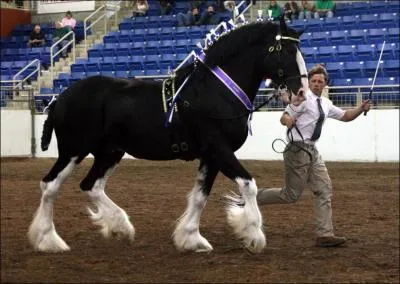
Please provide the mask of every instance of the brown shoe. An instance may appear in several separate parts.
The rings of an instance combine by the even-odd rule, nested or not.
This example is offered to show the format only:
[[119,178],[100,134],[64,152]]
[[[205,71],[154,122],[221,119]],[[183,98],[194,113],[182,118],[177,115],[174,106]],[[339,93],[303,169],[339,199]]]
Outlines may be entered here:
[[318,237],[316,240],[316,246],[321,247],[334,247],[339,246],[345,243],[346,242],[346,238],[342,237],[330,236],[328,237]]

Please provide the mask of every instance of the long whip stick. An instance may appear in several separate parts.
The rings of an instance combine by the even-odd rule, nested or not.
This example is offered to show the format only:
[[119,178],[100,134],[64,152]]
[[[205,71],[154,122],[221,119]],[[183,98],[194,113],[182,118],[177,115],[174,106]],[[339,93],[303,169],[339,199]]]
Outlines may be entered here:
[[[378,71],[382,56],[385,45],[385,41],[383,41],[383,42],[379,58],[375,73],[372,84],[368,97],[369,100],[373,99],[372,98],[372,94],[374,86]],[[364,111],[364,117],[367,113],[367,111]]]

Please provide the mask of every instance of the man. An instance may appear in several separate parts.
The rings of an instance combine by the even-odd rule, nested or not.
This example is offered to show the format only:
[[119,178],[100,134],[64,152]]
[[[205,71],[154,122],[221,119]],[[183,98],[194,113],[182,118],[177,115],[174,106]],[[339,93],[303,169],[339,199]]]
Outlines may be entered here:
[[300,197],[307,184],[309,184],[316,198],[316,232],[317,236],[316,243],[317,246],[326,247],[339,246],[346,242],[346,238],[335,236],[333,231],[331,202],[332,190],[331,181],[324,162],[321,157],[315,145],[321,133],[322,125],[327,117],[347,122],[353,120],[365,111],[369,111],[371,104],[369,100],[363,101],[359,107],[345,111],[333,105],[331,101],[321,95],[328,81],[328,75],[326,70],[322,65],[317,65],[311,69],[308,76],[309,80],[310,89],[306,94],[306,100],[296,107],[292,105],[288,105],[280,119],[281,123],[287,127],[291,133],[288,137],[289,142],[284,153],[285,175],[285,185],[281,188],[260,189],[257,196],[258,205],[285,203],[293,203]]
[[334,15],[333,10],[334,12],[335,4],[333,0],[316,0],[315,5],[315,9],[314,18],[319,19],[317,18],[324,17],[332,18]]
[[197,25],[199,22],[201,16],[199,12],[199,8],[195,7],[192,8],[192,9],[185,14],[181,13],[178,13],[177,16],[178,26],[181,27],[186,26],[190,26]]
[[29,46],[27,47],[43,47],[45,44],[45,36],[39,24],[36,24],[33,31],[30,34],[30,38],[27,45]]
[[221,20],[220,14],[215,11],[215,9],[214,5],[210,5],[206,8],[208,9],[202,13],[200,20],[195,24],[198,25],[217,25]]
[[[56,22],[55,24],[56,28],[53,32],[53,43],[57,42],[59,40],[72,30],[70,26],[68,26],[64,27],[62,23],[60,22]],[[72,38],[69,36],[64,39],[58,44],[58,48],[61,49],[66,45],[68,44],[68,41]],[[65,48],[61,53],[61,57],[64,58],[68,57],[67,56],[67,49],[69,48]]]

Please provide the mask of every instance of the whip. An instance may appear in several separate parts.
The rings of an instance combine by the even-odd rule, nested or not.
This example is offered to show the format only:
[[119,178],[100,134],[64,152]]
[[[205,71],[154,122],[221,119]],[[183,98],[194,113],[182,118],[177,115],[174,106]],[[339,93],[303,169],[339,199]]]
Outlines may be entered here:
[[[385,44],[385,41],[383,41],[383,42],[379,58],[375,73],[372,84],[368,97],[369,100],[373,99],[372,98],[372,94],[374,86],[378,71],[382,56]],[[367,111],[364,111],[364,117],[367,113]]]

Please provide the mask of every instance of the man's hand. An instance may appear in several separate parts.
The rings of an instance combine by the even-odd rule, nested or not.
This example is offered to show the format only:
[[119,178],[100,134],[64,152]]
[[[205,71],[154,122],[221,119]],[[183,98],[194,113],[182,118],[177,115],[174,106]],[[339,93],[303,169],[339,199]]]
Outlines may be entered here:
[[360,108],[363,110],[361,111],[365,111],[368,112],[370,109],[372,105],[371,99],[370,101],[369,99],[364,101],[363,101],[360,106]]
[[294,126],[296,122],[296,118],[292,117],[287,113],[286,112],[282,115],[281,120],[281,122],[282,124],[287,126],[290,129]]

